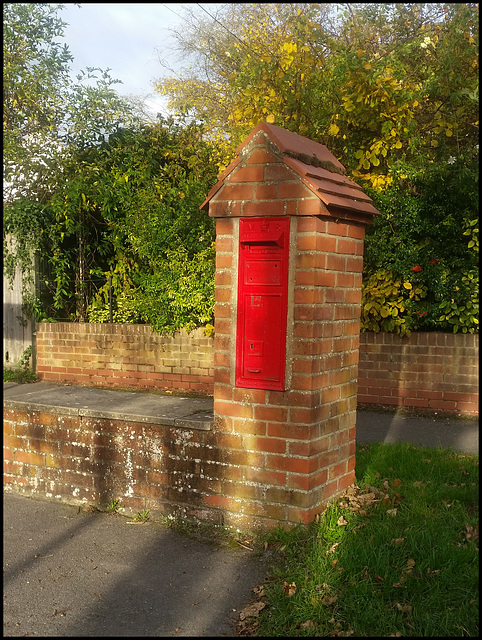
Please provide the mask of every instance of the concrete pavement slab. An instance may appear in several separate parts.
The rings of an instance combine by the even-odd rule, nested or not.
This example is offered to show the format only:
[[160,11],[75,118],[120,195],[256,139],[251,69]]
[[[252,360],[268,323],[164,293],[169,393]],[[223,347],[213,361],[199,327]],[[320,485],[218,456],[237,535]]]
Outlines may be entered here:
[[398,412],[357,410],[356,435],[357,445],[372,442],[395,443],[401,441],[431,448],[441,447],[450,448],[457,452],[473,454],[479,454],[479,424],[478,419],[471,419],[442,416],[435,417],[411,415]]
[[241,548],[228,548],[185,537],[178,532],[154,522],[131,525],[123,515],[83,511],[79,507],[8,493],[4,493],[4,636],[153,637],[233,637],[240,611],[252,596],[252,589],[266,578],[263,557]]

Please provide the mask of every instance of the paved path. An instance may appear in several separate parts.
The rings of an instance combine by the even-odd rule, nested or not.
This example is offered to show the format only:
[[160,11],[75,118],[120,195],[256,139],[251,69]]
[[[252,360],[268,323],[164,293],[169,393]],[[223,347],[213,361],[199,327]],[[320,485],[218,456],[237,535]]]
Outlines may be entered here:
[[223,548],[186,537],[157,523],[129,525],[125,516],[100,513],[89,513],[71,505],[4,493],[4,636],[149,637],[232,637],[239,612],[249,602],[253,588],[266,577],[263,560],[244,548]]

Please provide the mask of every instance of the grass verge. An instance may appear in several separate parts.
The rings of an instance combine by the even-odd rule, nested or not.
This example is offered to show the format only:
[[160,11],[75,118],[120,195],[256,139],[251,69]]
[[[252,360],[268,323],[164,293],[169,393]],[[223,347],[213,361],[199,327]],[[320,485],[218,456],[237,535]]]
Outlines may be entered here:
[[238,635],[275,636],[392,637],[479,636],[478,557],[478,456],[457,454],[448,449],[430,449],[405,443],[391,444],[375,443],[357,447],[357,485],[334,503],[308,527],[299,526],[289,531],[279,529],[269,535],[265,544],[273,555],[270,580],[255,589],[258,600],[253,617],[246,616],[238,625]]

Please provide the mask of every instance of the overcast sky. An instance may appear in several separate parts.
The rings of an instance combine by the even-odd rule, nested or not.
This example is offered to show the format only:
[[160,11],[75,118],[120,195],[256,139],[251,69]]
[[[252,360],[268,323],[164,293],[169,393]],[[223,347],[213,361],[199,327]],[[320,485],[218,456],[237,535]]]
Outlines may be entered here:
[[178,62],[170,50],[175,42],[167,29],[171,26],[182,24],[182,19],[175,14],[182,14],[183,3],[154,3],[150,4],[138,3],[85,3],[79,7],[68,3],[59,15],[67,24],[64,42],[68,45],[74,58],[73,67],[75,73],[88,66],[111,70],[111,76],[124,82],[114,86],[120,94],[142,96],[151,112],[165,112],[166,100],[154,92],[152,81],[171,74],[159,64],[157,48],[162,57],[166,58],[175,70],[179,70]]

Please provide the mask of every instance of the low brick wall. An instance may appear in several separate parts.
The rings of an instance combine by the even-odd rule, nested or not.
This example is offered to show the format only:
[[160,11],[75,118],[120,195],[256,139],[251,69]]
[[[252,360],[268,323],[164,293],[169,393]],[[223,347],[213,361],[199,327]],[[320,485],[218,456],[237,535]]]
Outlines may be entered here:
[[[55,382],[116,388],[172,390],[213,395],[214,338],[205,336],[201,328],[189,334],[181,332],[171,337],[158,335],[147,325],[78,324],[74,323],[39,323],[37,327],[37,372],[40,379]],[[358,372],[358,403],[362,405],[379,405],[402,409],[474,416],[478,415],[479,388],[478,383],[478,335],[426,332],[413,334],[402,338],[394,334],[380,333],[361,333],[360,338],[360,350]]]
[[478,358],[479,336],[474,334],[456,334],[432,332],[423,332],[404,337],[388,333],[361,333],[358,380],[358,405],[381,405],[402,409],[472,416],[478,416],[479,387],[478,380]]
[[[298,431],[280,438],[276,436],[228,433],[220,425],[204,423],[203,428],[175,427],[146,419],[142,423],[127,415],[121,419],[81,415],[68,409],[21,407],[20,402],[4,401],[4,486],[6,490],[77,504],[91,504],[105,508],[111,500],[120,500],[129,515],[149,508],[152,518],[169,515],[190,520],[196,519],[246,530],[277,527],[303,521],[310,498],[305,475],[298,470],[297,463],[302,462],[306,444]],[[325,478],[336,464],[327,452],[324,456]],[[284,452],[292,460],[288,468],[279,460]],[[327,434],[326,449],[334,446]]]
[[183,330],[172,336],[162,336],[155,332],[147,325],[125,324],[63,323],[38,323],[36,327],[37,359],[37,373],[40,379],[55,382],[116,388],[174,390],[195,393],[212,394],[213,382],[213,362],[214,358],[213,339],[206,336],[202,327],[188,334]]

